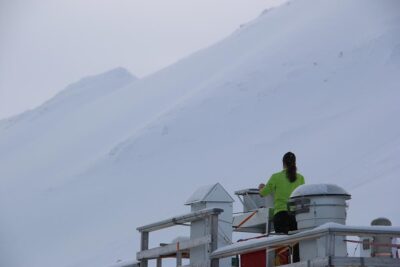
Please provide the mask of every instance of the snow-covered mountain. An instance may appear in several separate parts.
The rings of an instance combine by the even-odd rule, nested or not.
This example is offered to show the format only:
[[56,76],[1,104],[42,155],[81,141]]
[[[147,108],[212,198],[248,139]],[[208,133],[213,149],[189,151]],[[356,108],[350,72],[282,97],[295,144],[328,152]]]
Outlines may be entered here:
[[[386,216],[395,224],[400,225],[398,198],[400,163],[400,125],[397,118],[400,111],[400,0],[294,0],[278,8],[265,11],[259,18],[243,26],[223,41],[150,76],[137,80],[122,68],[78,82],[39,108],[9,120],[0,122],[0,205],[2,217],[0,221],[0,266],[66,267],[91,266],[106,266],[120,259],[134,259],[138,244],[136,226],[186,211],[182,204],[197,186],[219,182],[230,191],[255,186],[281,167],[281,156],[290,149],[297,154],[299,168],[308,183],[327,182],[339,184],[352,193],[348,221],[352,224],[368,224],[373,217]],[[156,234],[152,242],[167,241],[177,232]]]

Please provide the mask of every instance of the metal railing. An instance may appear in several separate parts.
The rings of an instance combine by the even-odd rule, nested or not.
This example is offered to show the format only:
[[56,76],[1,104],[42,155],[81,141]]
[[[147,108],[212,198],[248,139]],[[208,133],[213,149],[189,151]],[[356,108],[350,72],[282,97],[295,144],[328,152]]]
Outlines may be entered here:
[[377,267],[400,266],[400,259],[377,257],[373,258],[365,257],[339,257],[335,256],[335,238],[338,236],[379,237],[391,237],[396,238],[400,237],[400,227],[377,226],[365,227],[356,227],[341,225],[333,223],[328,223],[319,227],[290,235],[266,237],[258,239],[243,242],[220,248],[210,254],[212,259],[219,259],[248,253],[258,251],[265,249],[272,249],[284,246],[290,246],[300,241],[309,240],[315,240],[322,237],[326,237],[326,253],[325,257],[315,259],[302,262],[293,263],[285,266],[296,267],[303,267],[312,266],[316,267],[335,266],[372,266]]
[[[162,258],[168,256],[175,255],[176,259],[176,266],[182,266],[182,251],[191,249],[192,248],[203,245],[209,245],[211,253],[217,249],[218,235],[218,215],[224,211],[218,208],[211,208],[209,209],[205,209],[174,217],[164,220],[143,226],[137,228],[141,235],[140,251],[136,255],[138,262],[139,260],[140,267],[148,267],[148,260],[155,259],[157,262],[157,267],[162,267]],[[210,230],[208,234],[202,237],[166,245],[149,249],[149,233],[155,231],[200,220],[209,220],[210,224]],[[209,257],[208,262],[205,264],[212,267],[219,267],[219,259]]]

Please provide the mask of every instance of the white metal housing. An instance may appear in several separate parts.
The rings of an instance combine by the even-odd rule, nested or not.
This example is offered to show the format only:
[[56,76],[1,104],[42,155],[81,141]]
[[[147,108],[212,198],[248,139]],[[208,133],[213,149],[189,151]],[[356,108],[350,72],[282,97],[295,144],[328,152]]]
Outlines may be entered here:
[[[347,206],[346,201],[351,198],[350,194],[340,187],[336,185],[328,184],[310,184],[298,187],[291,195],[289,204],[296,215],[296,218],[299,231],[315,228],[326,223],[337,223],[345,225],[346,221],[346,210]],[[300,261],[309,260],[327,255],[326,236],[315,240],[305,240],[300,242]],[[342,237],[334,240],[335,244],[334,249],[334,256],[347,256],[347,246]]]
[[[234,201],[227,191],[218,183],[217,184],[202,187],[195,191],[190,198],[186,201],[185,205],[190,205],[192,213],[193,212],[209,208],[219,208],[225,210],[219,215],[218,230],[219,235],[218,238],[218,247],[223,247],[232,244],[232,233],[233,209],[232,204]],[[209,258],[210,249],[203,246],[201,246],[190,249],[190,262],[191,266],[201,265],[203,263]],[[203,237],[209,231],[210,223],[207,220],[203,221],[191,222],[190,237],[192,239]],[[231,267],[231,259],[222,259],[220,262],[220,267]]]

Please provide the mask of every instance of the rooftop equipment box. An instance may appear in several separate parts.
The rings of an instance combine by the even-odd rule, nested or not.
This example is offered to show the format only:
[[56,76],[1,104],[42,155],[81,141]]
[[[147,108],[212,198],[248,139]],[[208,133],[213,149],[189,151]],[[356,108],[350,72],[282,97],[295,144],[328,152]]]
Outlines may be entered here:
[[[233,203],[234,201],[227,191],[218,183],[213,185],[202,187],[195,191],[191,197],[186,201],[185,205],[190,205],[192,212],[208,208],[219,208],[225,210],[219,215],[218,230],[218,248],[232,244],[232,239]],[[205,246],[201,246],[190,249],[190,265],[195,266],[203,264],[209,258],[210,248]],[[200,221],[196,221],[191,223],[190,235],[191,239],[203,237],[210,232],[208,220],[204,220]],[[231,267],[231,258],[220,259],[220,267]]]
[[[289,202],[290,209],[295,213],[299,231],[311,229],[326,223],[331,222],[337,223],[345,225],[346,221],[346,209],[347,207],[346,200],[350,200],[351,196],[344,189],[336,185],[330,184],[309,184],[298,187],[291,195]],[[325,237],[315,240],[305,240],[299,242],[300,250],[300,260],[302,261],[311,260],[315,258],[328,256],[328,252],[326,250],[326,238]],[[334,256],[347,256],[347,246],[342,237],[337,236],[335,239],[335,243]]]

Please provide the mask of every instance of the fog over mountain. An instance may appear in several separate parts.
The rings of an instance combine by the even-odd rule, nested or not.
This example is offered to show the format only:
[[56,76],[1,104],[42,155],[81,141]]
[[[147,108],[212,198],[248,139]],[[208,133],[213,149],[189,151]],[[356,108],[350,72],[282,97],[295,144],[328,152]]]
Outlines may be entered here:
[[[307,183],[336,183],[352,193],[348,215],[348,224],[367,225],[374,217],[387,216],[396,225],[400,224],[398,201],[400,162],[400,127],[397,117],[400,111],[400,0],[294,0],[280,7],[264,11],[261,16],[237,30],[224,40],[146,78],[138,79],[122,68],[78,81],[38,108],[0,123],[0,208],[2,212],[0,223],[0,262],[2,266],[63,267],[109,266],[117,261],[134,259],[139,246],[136,226],[188,211],[183,203],[198,186],[219,182],[231,193],[238,189],[254,187],[268,179],[270,174],[281,169],[281,156],[289,150],[296,153],[300,172],[304,175]],[[176,235],[185,234],[181,232],[160,232],[151,239],[152,244],[171,241]]]

